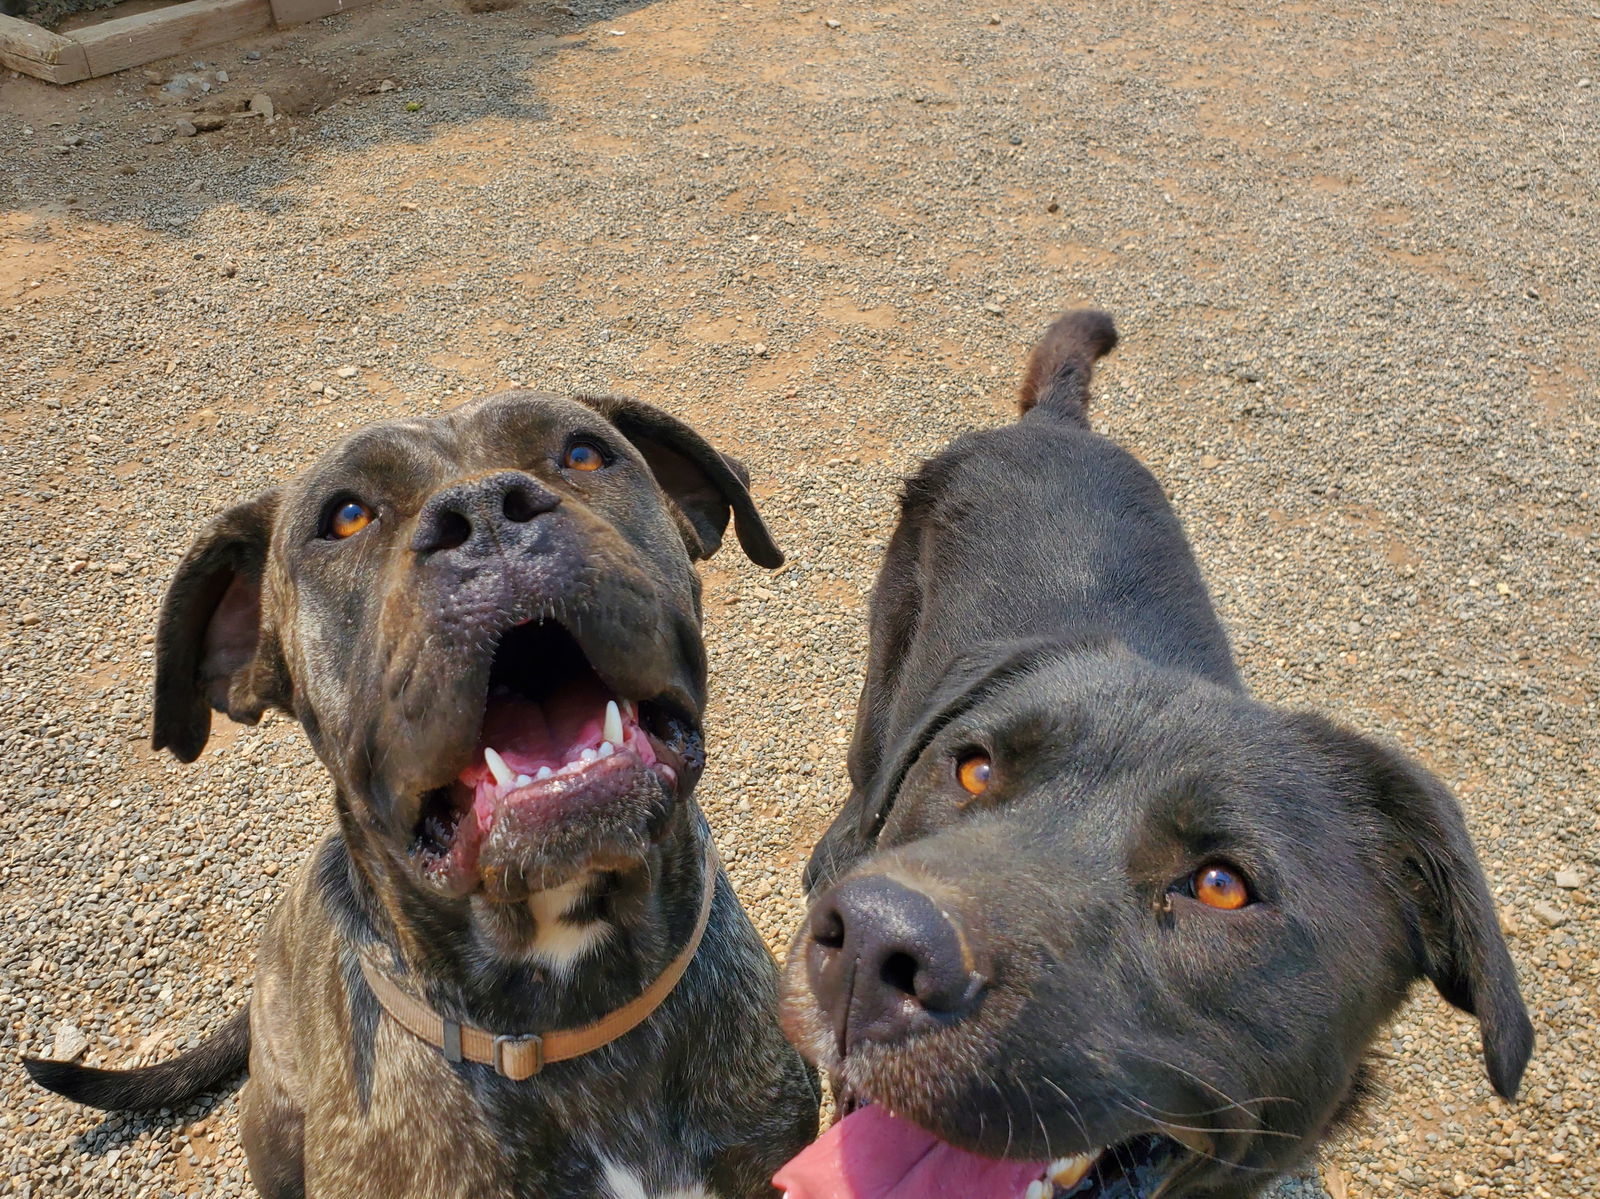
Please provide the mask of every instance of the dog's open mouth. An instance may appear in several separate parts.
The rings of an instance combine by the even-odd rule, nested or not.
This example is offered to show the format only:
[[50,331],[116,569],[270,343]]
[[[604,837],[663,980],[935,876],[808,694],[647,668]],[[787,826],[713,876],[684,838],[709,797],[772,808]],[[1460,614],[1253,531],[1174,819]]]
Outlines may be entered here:
[[512,840],[527,841],[585,824],[604,829],[610,809],[638,801],[641,792],[671,796],[685,773],[697,773],[702,764],[700,735],[692,720],[663,699],[641,701],[614,693],[593,669],[576,640],[557,623],[542,621],[517,626],[504,633],[494,655],[478,743],[469,764],[452,783],[426,794],[411,849],[427,878],[448,891],[465,894],[487,883],[503,883],[507,865],[492,849]]
[[1161,1136],[1142,1135],[1094,1152],[1045,1162],[1006,1161],[984,1158],[946,1143],[916,1125],[875,1104],[856,1108],[781,1170],[773,1180],[789,1199],[1145,1199],[1156,1194],[1159,1182],[1172,1163],[1173,1143]]

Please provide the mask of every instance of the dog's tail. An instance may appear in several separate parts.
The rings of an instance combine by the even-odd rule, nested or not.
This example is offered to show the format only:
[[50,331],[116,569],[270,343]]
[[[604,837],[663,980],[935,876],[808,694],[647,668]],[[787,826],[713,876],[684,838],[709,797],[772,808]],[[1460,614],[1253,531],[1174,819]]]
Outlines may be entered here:
[[77,1102],[105,1110],[150,1110],[177,1106],[202,1093],[212,1090],[247,1067],[250,1042],[248,1006],[195,1048],[171,1060],[150,1066],[123,1070],[100,1069],[61,1061],[24,1057],[21,1061],[34,1082]]
[[1093,363],[1116,347],[1118,336],[1110,314],[1094,309],[1081,309],[1063,314],[1054,321],[1032,352],[1019,392],[1020,411],[1025,414],[1036,407],[1081,422],[1086,422]]

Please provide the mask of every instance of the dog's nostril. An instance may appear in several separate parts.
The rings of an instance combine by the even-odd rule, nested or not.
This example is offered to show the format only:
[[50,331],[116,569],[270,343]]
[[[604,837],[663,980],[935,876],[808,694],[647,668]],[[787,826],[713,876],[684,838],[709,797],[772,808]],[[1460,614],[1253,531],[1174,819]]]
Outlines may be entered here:
[[916,977],[918,970],[918,963],[911,955],[904,953],[893,953],[886,957],[881,964],[879,973],[882,981],[887,987],[913,997],[916,995]]
[[436,550],[447,550],[456,548],[466,543],[472,537],[472,524],[465,515],[454,511],[444,511],[437,519],[432,548]]
[[814,941],[825,948],[836,949],[842,948],[845,938],[845,928],[841,915],[835,910],[831,910],[819,916],[813,925],[812,936]]
[[526,491],[520,488],[514,487],[506,492],[502,506],[503,513],[508,520],[517,523],[524,523],[532,519],[546,509],[535,504]]

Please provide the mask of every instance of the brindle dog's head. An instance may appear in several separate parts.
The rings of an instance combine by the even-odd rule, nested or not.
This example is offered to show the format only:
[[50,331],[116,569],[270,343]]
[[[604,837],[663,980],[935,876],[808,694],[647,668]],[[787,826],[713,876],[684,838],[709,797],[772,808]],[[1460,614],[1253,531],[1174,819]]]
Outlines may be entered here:
[[[936,1141],[1009,1162],[1012,1170],[971,1167],[971,1199],[1143,1199],[1247,1195],[1315,1147],[1359,1097],[1368,1046],[1419,977],[1429,978],[1448,1001],[1479,1018],[1491,1083],[1504,1096],[1515,1094],[1532,1035],[1489,895],[1455,800],[1437,779],[1401,754],[1315,716],[1277,711],[1231,689],[1153,666],[1116,645],[1019,645],[943,680],[862,805],[846,811],[819,845],[808,872],[813,904],[787,964],[785,1024],[792,1040],[831,1074],[847,1108],[871,1102],[858,1137],[837,1129],[846,1154],[934,1162]],[[852,1193],[877,1199],[946,1192],[866,1183]]]
[[389,422],[355,432],[296,480],[219,516],[191,547],[166,597],[158,633],[154,744],[189,762],[205,747],[213,708],[249,724],[274,707],[296,716],[337,785],[340,825],[354,862],[398,927],[416,910],[450,907],[506,950],[527,930],[524,898],[588,874],[637,866],[680,813],[702,767],[701,715],[706,693],[699,582],[690,562],[715,552],[731,517],[747,555],[769,568],[783,560],[750,500],[744,469],[674,418],[634,399],[508,392],[436,417]]

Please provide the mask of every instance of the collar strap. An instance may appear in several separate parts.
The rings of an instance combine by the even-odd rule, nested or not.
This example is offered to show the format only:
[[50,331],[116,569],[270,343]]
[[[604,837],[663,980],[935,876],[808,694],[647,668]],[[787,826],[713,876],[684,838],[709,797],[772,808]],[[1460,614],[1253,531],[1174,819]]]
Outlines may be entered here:
[[518,1082],[539,1073],[546,1064],[586,1055],[626,1035],[653,1014],[676,986],[699,948],[710,918],[719,865],[714,844],[707,836],[700,911],[693,933],[681,952],[643,992],[627,1004],[596,1021],[577,1028],[541,1034],[502,1035],[442,1017],[428,1005],[402,990],[363,954],[358,956],[364,979],[386,1013],[410,1033],[438,1049],[453,1063],[468,1061],[492,1066],[499,1075]]

